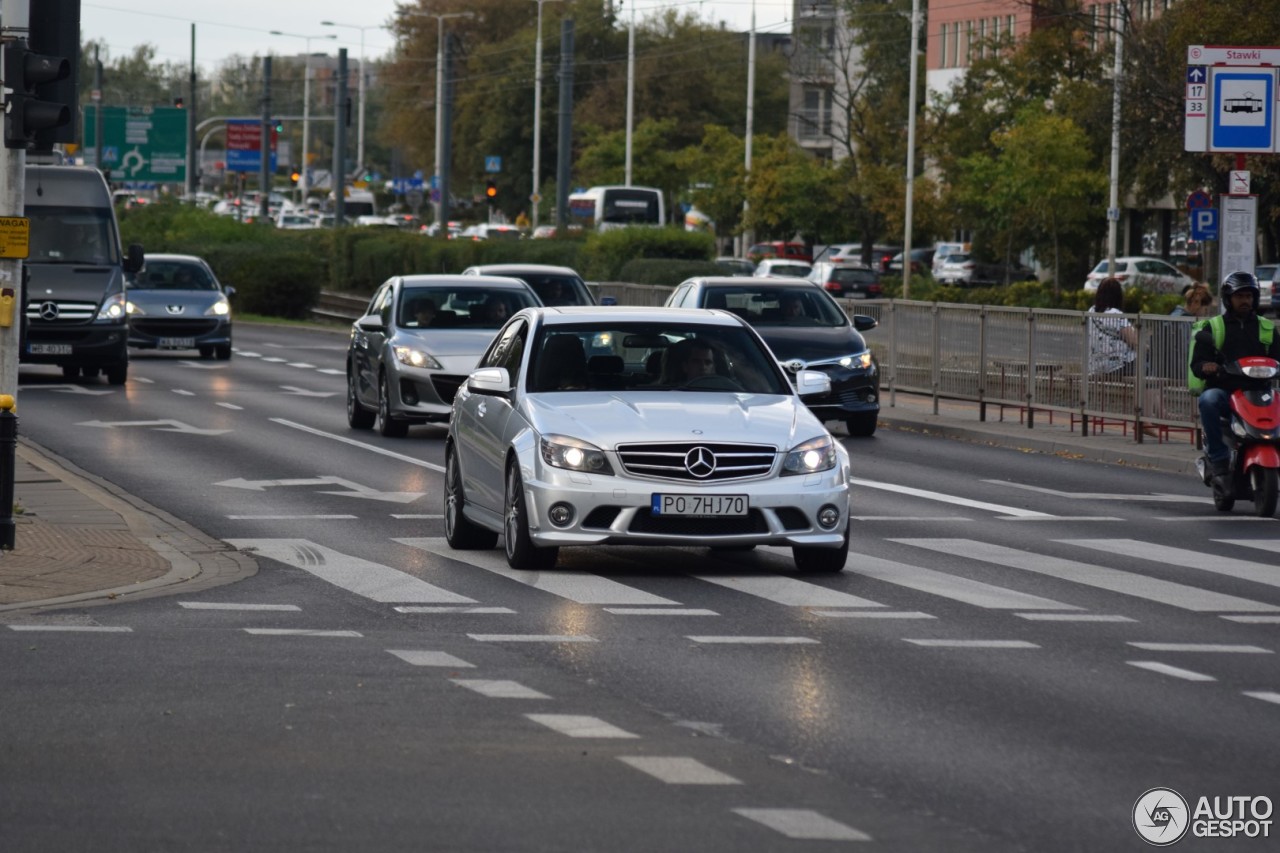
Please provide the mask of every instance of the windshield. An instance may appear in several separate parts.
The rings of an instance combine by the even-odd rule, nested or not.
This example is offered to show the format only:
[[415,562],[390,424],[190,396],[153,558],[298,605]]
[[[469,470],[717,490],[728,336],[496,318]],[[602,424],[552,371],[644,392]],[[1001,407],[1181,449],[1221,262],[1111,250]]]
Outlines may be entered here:
[[793,393],[770,353],[743,327],[652,323],[607,323],[560,325],[545,328],[536,346],[529,370],[528,388],[531,393],[595,390],[671,392],[677,390],[780,395]]
[[610,223],[660,223],[658,194],[637,190],[613,189],[606,192],[603,204],[602,221]]
[[736,314],[754,326],[760,327],[785,325],[833,327],[848,325],[848,319],[838,305],[823,291],[815,286],[782,288],[763,286],[752,287],[742,286],[706,288],[701,307],[726,309]]
[[132,289],[199,290],[214,291],[219,289],[216,282],[204,266],[192,262],[176,261],[149,260],[131,283]]
[[499,329],[511,315],[524,308],[536,306],[537,302],[525,289],[440,286],[418,287],[408,286],[401,291],[397,325],[404,328],[444,328]]
[[540,273],[527,273],[519,271],[511,274],[526,282],[535,292],[544,305],[550,307],[572,305],[591,305],[595,304],[584,282],[578,277],[569,275]]
[[115,264],[120,262],[120,250],[110,210],[84,207],[39,206],[28,203],[25,207],[25,214],[30,220],[30,241],[27,263],[80,264]]

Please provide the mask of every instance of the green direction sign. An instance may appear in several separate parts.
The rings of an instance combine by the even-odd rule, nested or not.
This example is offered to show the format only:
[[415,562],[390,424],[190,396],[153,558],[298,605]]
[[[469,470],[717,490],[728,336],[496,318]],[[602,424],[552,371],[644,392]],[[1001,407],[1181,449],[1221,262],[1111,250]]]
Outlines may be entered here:
[[85,106],[83,155],[87,164],[111,170],[111,179],[119,181],[164,182],[186,183],[187,115],[186,109],[171,107],[140,108],[124,107],[103,107],[103,129],[102,164],[96,164],[96,106]]

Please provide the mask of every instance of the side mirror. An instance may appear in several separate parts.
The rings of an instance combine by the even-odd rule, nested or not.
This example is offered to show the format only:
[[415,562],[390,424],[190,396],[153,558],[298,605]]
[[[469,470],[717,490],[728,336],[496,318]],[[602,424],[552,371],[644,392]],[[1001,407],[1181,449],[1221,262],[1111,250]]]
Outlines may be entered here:
[[507,397],[512,389],[510,376],[507,368],[482,368],[471,374],[467,381],[467,386],[470,391],[478,394]]
[[380,317],[376,315],[370,315],[357,321],[355,325],[364,332],[377,333],[381,333],[386,331],[386,326],[382,322]]
[[872,330],[878,326],[878,322],[873,316],[857,314],[852,317],[854,327],[857,331],[862,332]]
[[794,382],[798,395],[802,397],[829,395],[831,391],[831,383],[830,378],[825,372],[809,370],[801,370],[795,376]]
[[144,250],[141,244],[134,243],[129,245],[124,265],[125,272],[135,273],[139,271],[143,268],[144,260]]
[[223,287],[224,295],[229,298],[235,295],[236,290],[234,286],[227,285]]

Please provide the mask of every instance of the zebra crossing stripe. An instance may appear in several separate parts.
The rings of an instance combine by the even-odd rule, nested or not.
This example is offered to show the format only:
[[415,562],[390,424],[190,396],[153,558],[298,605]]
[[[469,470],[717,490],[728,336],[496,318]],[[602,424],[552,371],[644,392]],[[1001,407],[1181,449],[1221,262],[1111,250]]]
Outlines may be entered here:
[[930,594],[989,609],[1078,611],[1082,608],[1041,597],[1003,588],[939,571],[884,559],[863,556],[858,558],[852,568],[855,573]]
[[490,698],[529,699],[550,699],[550,696],[511,680],[463,679],[450,679],[453,683],[471,690]]
[[396,650],[388,649],[389,653],[414,666],[460,668],[474,668],[475,665],[455,656],[442,651],[422,650]]
[[1188,568],[1280,588],[1280,572],[1273,563],[1262,563],[1232,558],[1217,553],[1213,554],[1129,539],[1069,539],[1060,541],[1064,543],[1126,556],[1149,560],[1163,564]]
[[739,785],[743,783],[734,777],[716,770],[690,757],[630,756],[618,756],[619,760],[668,784],[691,785]]
[[525,714],[527,718],[560,733],[572,738],[593,738],[638,739],[638,735],[626,731],[595,717],[580,715],[558,714]]
[[520,572],[509,567],[501,551],[453,551],[442,537],[394,538],[398,543],[430,552],[446,554],[449,558],[475,566],[521,584],[582,604],[650,606],[655,605],[675,605],[679,603],[597,575],[570,571]]
[[871,836],[812,810],[775,808],[734,808],[734,813],[772,829],[789,838],[809,840],[850,841],[872,841]]
[[390,603],[441,604],[476,604],[475,600],[446,590],[390,567],[345,554],[303,539],[283,539],[226,539],[234,548],[253,551],[257,555],[273,559],[306,571],[334,585],[375,601]]
[[888,540],[961,558],[972,559],[1034,573],[1196,612],[1280,612],[1280,607],[1133,573],[968,539],[907,539]]

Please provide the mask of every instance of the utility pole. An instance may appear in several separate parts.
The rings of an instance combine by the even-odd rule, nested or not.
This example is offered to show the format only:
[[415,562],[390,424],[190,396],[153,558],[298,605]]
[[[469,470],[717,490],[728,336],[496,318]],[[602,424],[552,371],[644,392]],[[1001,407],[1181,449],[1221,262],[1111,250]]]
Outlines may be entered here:
[[269,219],[270,161],[272,120],[271,113],[271,78],[272,66],[270,55],[263,57],[263,89],[261,109],[260,142],[260,165],[259,188],[260,196],[258,216],[263,223]]
[[542,7],[547,0],[535,0],[537,4],[537,19],[535,59],[534,122],[533,137],[532,188],[530,199],[532,205],[531,216],[531,229],[537,229],[539,222],[539,208],[541,201],[541,182],[540,167],[541,145],[540,141],[541,131],[541,95],[543,86]]
[[562,22],[561,57],[559,88],[559,120],[557,184],[556,225],[558,235],[567,234],[568,220],[568,201],[570,181],[570,157],[572,145],[572,116],[574,63],[574,20],[565,18]]
[[195,130],[197,106],[196,96],[197,90],[196,57],[196,25],[191,23],[191,55],[189,81],[189,88],[186,105],[187,109],[187,132],[185,190],[185,196],[189,199],[194,199],[196,183],[196,174],[199,164],[195,162]]
[[345,217],[345,194],[336,182],[341,178],[345,181],[345,167],[347,140],[347,126],[350,115],[350,95],[348,89],[348,57],[346,48],[339,48],[336,85],[334,143],[333,162],[330,181],[334,184],[334,201],[335,227],[343,226]]

